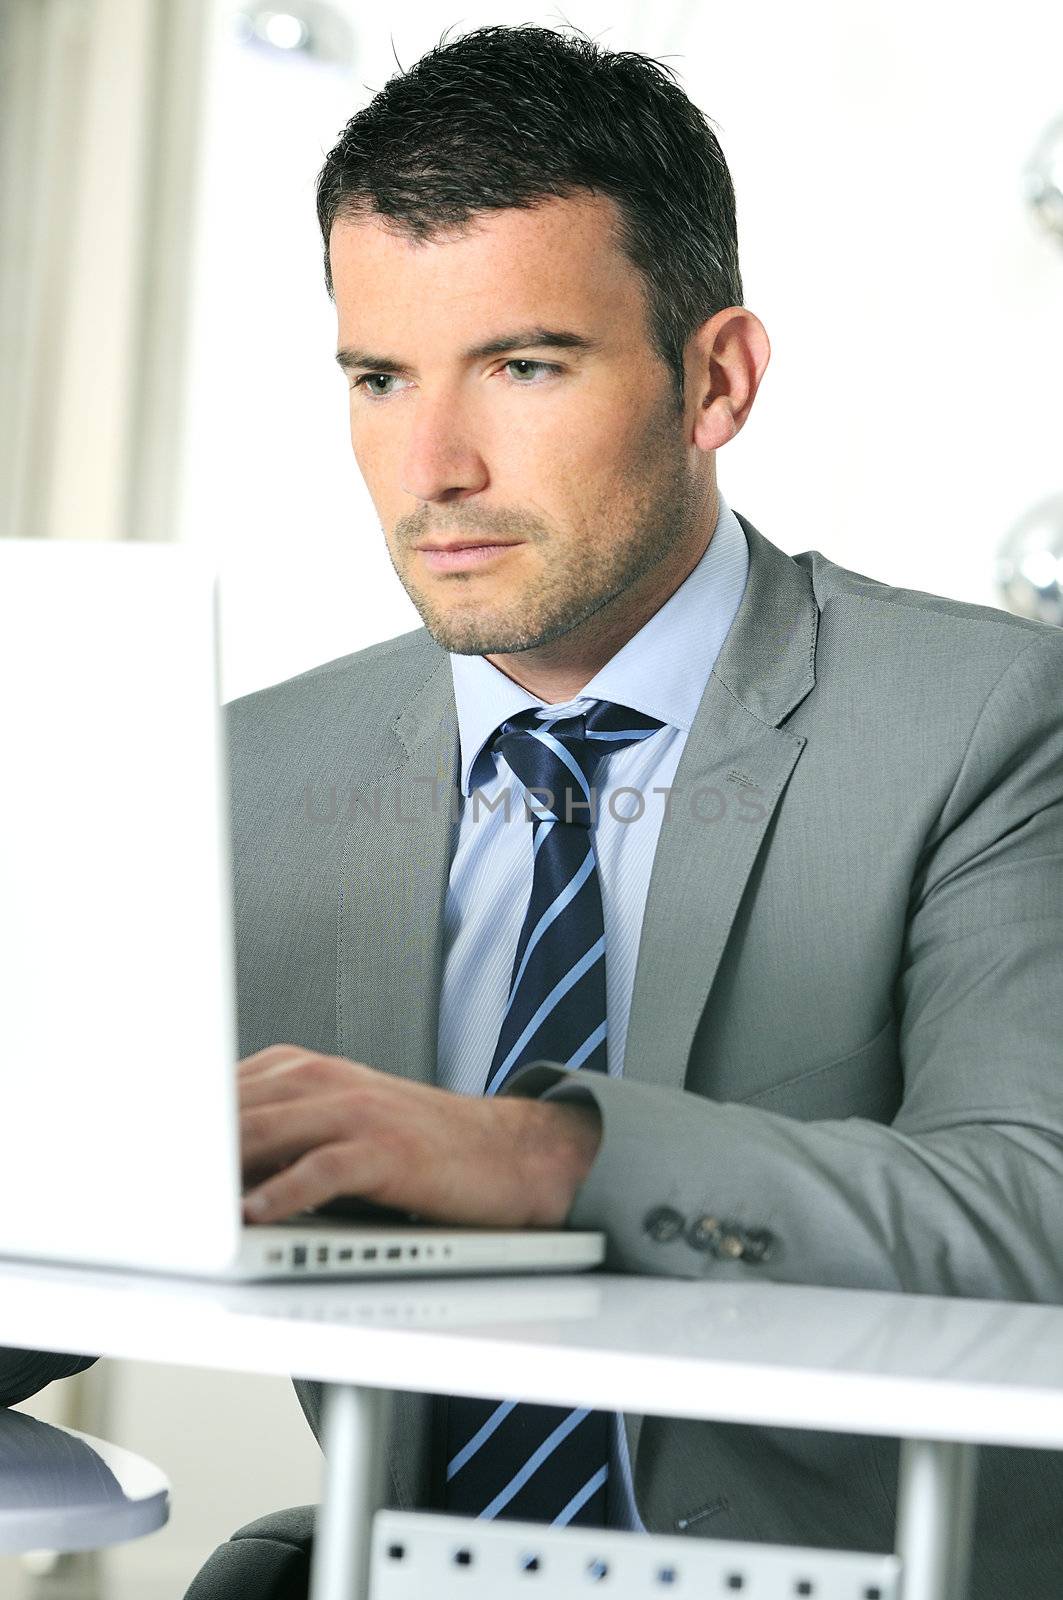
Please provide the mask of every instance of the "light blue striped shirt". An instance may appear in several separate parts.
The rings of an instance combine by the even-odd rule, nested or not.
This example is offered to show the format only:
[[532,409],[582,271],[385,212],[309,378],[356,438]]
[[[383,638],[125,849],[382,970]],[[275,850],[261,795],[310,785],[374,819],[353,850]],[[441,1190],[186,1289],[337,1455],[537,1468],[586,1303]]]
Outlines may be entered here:
[[[742,598],[748,572],[748,548],[742,527],[720,494],[715,532],[698,564],[666,602],[570,702],[549,705],[512,681],[482,656],[450,655],[460,741],[460,821],[446,899],[436,1083],[455,1092],[482,1095],[505,1010],[515,951],[532,887],[532,825],[525,812],[523,787],[502,756],[486,748],[501,722],[527,708],[540,708],[545,718],[585,710],[591,700],[610,700],[658,718],[664,725],[641,742],[605,755],[597,772],[598,820],[593,828],[601,889],[606,950],[607,1058],[610,1077],[622,1074],[627,1026],[642,921],[655,848],[678,762],[703,691]],[[614,1420],[610,1524],[645,1531],[635,1509],[625,1432],[619,1415]]]

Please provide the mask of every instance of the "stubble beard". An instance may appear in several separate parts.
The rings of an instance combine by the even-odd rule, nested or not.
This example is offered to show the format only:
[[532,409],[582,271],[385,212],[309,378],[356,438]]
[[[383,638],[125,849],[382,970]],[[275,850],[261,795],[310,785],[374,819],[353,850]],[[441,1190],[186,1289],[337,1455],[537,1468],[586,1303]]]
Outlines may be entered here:
[[[571,545],[542,534],[528,541],[549,552],[539,577],[511,596],[489,606],[470,598],[467,604],[441,605],[391,558],[396,571],[430,635],[443,650],[459,655],[503,655],[532,649],[554,642],[573,631],[659,566],[689,536],[689,486],[678,461],[665,479],[643,493],[638,505],[629,512],[631,535],[620,543]],[[448,594],[458,585],[475,595],[476,573],[446,578]]]

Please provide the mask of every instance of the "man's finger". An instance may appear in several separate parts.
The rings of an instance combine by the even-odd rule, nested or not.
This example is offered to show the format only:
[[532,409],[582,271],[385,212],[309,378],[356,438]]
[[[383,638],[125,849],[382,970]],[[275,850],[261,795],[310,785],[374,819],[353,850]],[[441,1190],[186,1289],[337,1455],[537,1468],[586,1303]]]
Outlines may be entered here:
[[240,1060],[237,1065],[237,1075],[241,1080],[251,1078],[274,1066],[312,1053],[303,1047],[290,1044],[280,1043],[271,1045]]
[[261,1082],[283,1082],[289,1073],[315,1077],[320,1081],[327,1083],[339,1077],[346,1081],[354,1079],[372,1080],[383,1075],[367,1065],[341,1057],[290,1045],[277,1045],[245,1058],[237,1064],[237,1080],[240,1088]]
[[349,1109],[343,1101],[334,1096],[300,1099],[273,1113],[270,1107],[246,1108],[240,1117],[240,1139],[242,1158],[245,1166],[255,1162],[292,1163],[314,1147],[325,1145],[345,1136],[344,1122]]
[[333,1145],[316,1148],[280,1173],[248,1192],[243,1198],[243,1213],[246,1221],[256,1223],[281,1220],[305,1209],[320,1205],[341,1194],[356,1194],[360,1192],[355,1174],[355,1160],[349,1146]]
[[275,1069],[239,1080],[238,1093],[241,1112],[272,1103],[282,1103],[333,1093],[340,1087],[336,1082],[312,1081],[295,1070],[289,1072]]
[[244,1162],[242,1169],[241,1182],[243,1191],[249,1193],[267,1180],[285,1169],[285,1163],[269,1162],[261,1162],[249,1163]]

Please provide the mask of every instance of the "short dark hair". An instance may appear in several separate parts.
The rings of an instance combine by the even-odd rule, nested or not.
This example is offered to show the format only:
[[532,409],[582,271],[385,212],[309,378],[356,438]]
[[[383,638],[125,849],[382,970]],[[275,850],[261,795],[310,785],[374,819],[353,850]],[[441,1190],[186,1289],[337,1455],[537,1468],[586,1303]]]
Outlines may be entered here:
[[684,348],[696,328],[722,308],[744,303],[738,259],[734,190],[725,158],[708,120],[679,87],[670,69],[638,52],[605,50],[584,35],[571,38],[543,27],[489,25],[437,45],[412,67],[395,75],[346,125],[317,178],[317,213],[324,243],[326,286],[334,294],[328,243],[334,220],[378,214],[418,240],[433,238],[487,210],[532,206],[584,190],[609,196],[619,208],[618,244],[641,275],[647,292],[651,342],[671,372],[678,410],[684,405]]

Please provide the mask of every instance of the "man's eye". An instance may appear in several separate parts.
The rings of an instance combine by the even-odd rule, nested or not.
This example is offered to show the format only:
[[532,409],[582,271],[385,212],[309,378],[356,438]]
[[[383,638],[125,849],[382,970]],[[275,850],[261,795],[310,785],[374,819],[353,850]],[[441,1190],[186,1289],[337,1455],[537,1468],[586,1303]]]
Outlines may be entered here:
[[366,393],[372,394],[375,398],[386,398],[389,391],[382,392],[376,389],[370,389],[369,385],[381,379],[385,382],[390,382],[395,375],[383,373],[369,373],[358,377],[352,385],[352,389],[364,388]]
[[526,358],[515,358],[506,363],[506,367],[519,367],[535,369],[550,372],[556,372],[560,370],[556,365]]

